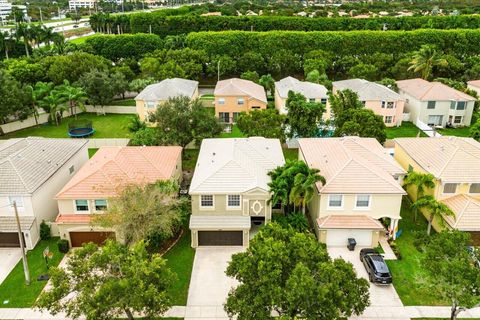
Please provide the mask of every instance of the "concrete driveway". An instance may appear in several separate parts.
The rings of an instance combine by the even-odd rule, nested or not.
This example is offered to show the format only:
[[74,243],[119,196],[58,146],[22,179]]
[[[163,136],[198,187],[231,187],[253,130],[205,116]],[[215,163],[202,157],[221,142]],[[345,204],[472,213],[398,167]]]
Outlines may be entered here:
[[[383,286],[370,283],[370,298],[371,304],[370,306],[359,319],[374,319],[378,320],[378,315],[374,314],[375,310],[382,309],[387,310],[391,309],[393,310],[399,307],[404,307],[393,285]],[[327,249],[332,259],[338,258],[342,258],[346,261],[352,263],[358,275],[368,280],[368,275],[362,263],[359,258],[359,253],[362,248],[356,247],[355,251],[350,251],[345,247],[328,247]],[[400,320],[409,320],[409,318],[393,318]]]
[[189,289],[185,319],[228,319],[223,309],[223,305],[231,288],[239,284],[236,280],[226,276],[225,273],[228,263],[231,259],[232,254],[243,251],[244,247],[237,247],[224,246],[220,247],[197,247],[193,266]]
[[21,259],[21,249],[19,248],[0,248],[0,285],[4,281],[9,274]]

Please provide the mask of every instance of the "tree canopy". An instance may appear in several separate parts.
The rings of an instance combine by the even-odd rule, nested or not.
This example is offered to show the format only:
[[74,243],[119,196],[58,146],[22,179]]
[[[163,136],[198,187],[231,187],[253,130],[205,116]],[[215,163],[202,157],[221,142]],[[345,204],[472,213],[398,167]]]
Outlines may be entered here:
[[242,113],[238,116],[236,124],[243,133],[248,136],[260,136],[268,138],[275,138],[280,139],[283,143],[285,140],[284,126],[285,124],[286,116],[279,114],[278,110],[274,109],[267,109],[263,110],[253,110],[249,113]]
[[286,103],[286,109],[288,110],[287,121],[289,128],[286,136],[293,137],[315,137],[318,133],[322,119],[322,115],[325,110],[325,106],[323,104],[316,102],[309,102],[302,94],[289,91]]

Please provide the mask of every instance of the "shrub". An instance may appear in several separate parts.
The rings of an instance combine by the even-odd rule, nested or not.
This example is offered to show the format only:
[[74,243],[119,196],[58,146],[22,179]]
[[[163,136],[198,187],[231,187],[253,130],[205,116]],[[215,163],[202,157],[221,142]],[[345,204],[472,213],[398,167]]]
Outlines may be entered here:
[[40,239],[43,240],[47,240],[51,238],[51,228],[43,219],[40,225]]
[[419,252],[423,252],[424,251],[426,246],[430,241],[431,239],[425,231],[414,231],[413,233],[414,237],[413,244],[415,247]]
[[147,127],[145,122],[140,120],[140,119],[137,113],[133,118],[132,117],[128,126],[129,131],[134,133],[146,128]]
[[307,232],[309,228],[309,224],[308,221],[305,216],[301,213],[292,213],[286,216],[284,215],[278,215],[274,216],[274,221],[278,222],[282,227],[286,228],[291,227],[295,230],[299,232]]
[[69,249],[69,242],[65,239],[60,239],[57,244],[58,246],[58,250],[63,253],[68,253]]

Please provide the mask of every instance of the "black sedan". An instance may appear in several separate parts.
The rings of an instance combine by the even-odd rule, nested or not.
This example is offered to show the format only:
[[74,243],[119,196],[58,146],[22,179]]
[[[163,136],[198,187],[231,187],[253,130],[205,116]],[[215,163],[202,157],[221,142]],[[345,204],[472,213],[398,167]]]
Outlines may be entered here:
[[375,250],[370,248],[360,250],[360,258],[369,276],[370,282],[382,284],[392,284],[392,276],[384,260],[382,255],[378,254]]

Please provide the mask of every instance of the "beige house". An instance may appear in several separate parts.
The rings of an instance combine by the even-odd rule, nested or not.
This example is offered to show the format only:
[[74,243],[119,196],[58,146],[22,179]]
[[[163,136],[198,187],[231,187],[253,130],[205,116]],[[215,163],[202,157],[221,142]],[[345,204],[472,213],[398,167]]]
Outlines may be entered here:
[[476,92],[478,97],[480,97],[480,80],[471,80],[473,81],[468,81],[467,84],[468,89],[472,90]]
[[72,247],[77,247],[87,242],[102,243],[108,238],[120,238],[122,235],[116,235],[114,229],[103,229],[91,224],[92,217],[105,211],[108,207],[109,200],[116,196],[123,186],[134,184],[145,184],[154,183],[161,180],[168,180],[172,179],[180,181],[182,176],[181,147],[173,146],[129,147],[101,147],[97,152],[58,193],[55,198],[57,200],[59,213],[55,221],[59,236],[63,239],[67,239]]
[[318,84],[306,81],[302,82],[295,78],[291,77],[287,77],[275,83],[275,106],[280,114],[287,114],[286,106],[286,102],[288,98],[288,94],[291,90],[296,93],[299,93],[306,97],[307,101],[312,102],[318,102],[326,105],[328,100],[328,91],[325,86]]
[[172,79],[166,79],[158,83],[152,84],[148,86],[135,97],[136,105],[136,111],[142,121],[149,121],[149,114],[154,112],[159,106],[170,98],[184,96],[193,99],[198,98],[198,81],[178,78],[174,78]]
[[468,126],[470,125],[476,99],[464,93],[439,82],[431,82],[419,78],[413,79],[397,81],[400,95],[406,100],[406,111],[410,113],[410,120],[414,123],[420,121],[430,126],[440,127],[453,126]]
[[189,192],[192,199],[192,214],[190,220],[190,227],[192,235],[192,247],[229,245],[248,246],[250,237],[254,235],[249,233],[271,220],[272,208],[268,201],[271,195],[267,184],[270,180],[268,172],[285,163],[279,139],[266,139],[262,137],[253,137],[251,138],[211,139],[203,139]]
[[43,220],[49,222],[54,220],[58,212],[57,206],[53,198],[56,194],[88,159],[88,141],[83,139],[48,139],[36,137],[30,137],[21,139],[11,139],[0,143],[0,247],[20,247],[20,241],[18,235],[13,202],[16,203],[25,245],[27,249],[33,249],[40,238],[40,225]]
[[256,109],[266,109],[267,105],[267,99],[265,91],[263,87],[251,81],[237,78],[233,78],[217,82],[214,92],[215,115],[224,123],[231,123],[235,122],[238,115],[242,112],[249,112]]
[[[435,178],[435,188],[427,192],[450,207],[455,213],[455,219],[444,217],[450,227],[471,232],[477,242],[480,242],[480,213],[478,204],[480,200],[480,143],[471,138],[449,137],[439,137],[435,138],[395,138],[395,160],[406,170],[412,170],[422,173],[431,173]],[[437,230],[441,229],[440,225],[434,223],[433,227]],[[416,194],[411,196],[415,198]]]
[[[381,116],[386,126],[388,127],[401,126],[403,119],[404,107],[405,101],[399,94],[385,86],[380,84],[362,79],[348,79],[350,80],[345,80],[333,82],[332,92],[335,94],[340,90],[344,90],[348,89],[358,94],[360,101],[364,104],[365,108],[372,110],[377,115]],[[330,119],[331,115],[330,105],[328,103],[326,113],[326,119]]]
[[320,242],[325,243],[329,246],[346,246],[348,238],[354,238],[358,245],[375,247],[378,243],[380,233],[386,231],[378,219],[386,218],[390,219],[390,229],[394,237],[397,229],[400,216],[402,197],[405,193],[401,186],[401,182],[406,172],[395,161],[381,145],[374,138],[344,137],[342,138],[317,138],[299,139],[299,159],[305,161],[309,167],[319,169],[326,180],[326,185],[318,182],[316,186],[317,191],[312,200],[308,205],[310,216],[315,226],[315,231]]

